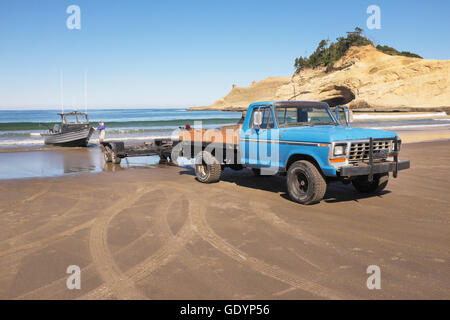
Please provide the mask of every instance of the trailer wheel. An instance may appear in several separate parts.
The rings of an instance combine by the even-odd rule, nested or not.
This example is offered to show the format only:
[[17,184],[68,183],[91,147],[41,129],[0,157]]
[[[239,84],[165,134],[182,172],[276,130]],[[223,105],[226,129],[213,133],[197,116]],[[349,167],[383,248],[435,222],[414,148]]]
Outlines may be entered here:
[[356,190],[361,193],[380,193],[386,187],[388,183],[389,175],[388,173],[384,173],[382,174],[378,174],[374,175],[372,183],[368,181],[368,176],[359,176],[353,179],[352,182],[353,185]]
[[305,160],[300,160],[295,162],[288,168],[287,175],[287,185],[288,193],[291,199],[296,202],[307,205],[320,202],[325,194],[327,185],[325,180],[314,164]]
[[182,145],[181,143],[176,143],[178,144],[173,145],[172,149],[170,153],[170,158],[173,163],[177,164],[178,162],[178,158],[182,156],[183,156],[183,152]]
[[113,150],[111,153],[111,162],[114,164],[120,164],[121,162],[121,158],[117,156],[117,155]]
[[105,146],[103,150],[103,153],[104,159],[106,163],[112,162],[112,151],[110,147],[109,146]]
[[206,151],[201,151],[203,152],[198,153],[195,159],[195,171],[197,180],[203,183],[212,183],[216,182],[220,180],[221,172],[222,170],[221,165],[218,161],[210,152]]

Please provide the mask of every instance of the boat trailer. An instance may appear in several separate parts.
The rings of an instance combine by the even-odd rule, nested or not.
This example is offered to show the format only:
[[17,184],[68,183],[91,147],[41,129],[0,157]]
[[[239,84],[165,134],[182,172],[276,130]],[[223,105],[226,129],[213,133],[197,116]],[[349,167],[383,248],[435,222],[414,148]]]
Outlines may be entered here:
[[156,139],[151,142],[147,142],[138,144],[125,145],[125,143],[121,141],[106,141],[101,143],[105,162],[111,162],[115,164],[119,164],[123,158],[130,157],[153,156],[160,156],[160,163],[167,163],[169,160],[174,161],[177,159],[171,159],[172,149],[177,143],[169,139]]

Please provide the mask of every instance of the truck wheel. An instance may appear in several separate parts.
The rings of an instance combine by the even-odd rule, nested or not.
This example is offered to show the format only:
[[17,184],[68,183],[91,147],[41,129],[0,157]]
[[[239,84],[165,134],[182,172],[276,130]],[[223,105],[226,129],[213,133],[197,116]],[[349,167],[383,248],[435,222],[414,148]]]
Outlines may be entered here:
[[103,153],[104,159],[106,163],[112,162],[111,158],[112,156],[112,151],[110,147],[106,146],[105,146],[103,150]]
[[320,202],[325,194],[327,185],[325,180],[318,170],[311,162],[304,160],[300,160],[293,163],[289,168],[287,172],[287,183],[288,193],[291,199],[296,202],[307,205]]
[[352,183],[354,187],[358,192],[363,193],[378,193],[380,192],[387,186],[389,177],[388,173],[384,173],[382,174],[378,174],[374,175],[372,183],[368,181],[368,176],[359,176],[352,180]]
[[201,151],[203,152],[198,153],[195,159],[195,171],[197,180],[203,183],[213,183],[219,181],[221,174],[222,169],[221,165],[218,161],[210,152],[206,151]]
[[121,162],[121,158],[117,156],[117,155],[113,150],[111,153],[111,162],[115,164],[120,164]]

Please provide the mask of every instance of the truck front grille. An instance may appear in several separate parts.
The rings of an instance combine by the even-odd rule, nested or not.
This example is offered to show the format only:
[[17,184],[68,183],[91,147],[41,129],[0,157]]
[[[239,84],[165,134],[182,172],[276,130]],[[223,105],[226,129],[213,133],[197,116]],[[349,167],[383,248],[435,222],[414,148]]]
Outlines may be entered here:
[[[353,162],[368,161],[369,159],[369,142],[353,142],[350,146],[349,158],[349,162]],[[385,150],[388,152],[392,150],[393,140],[373,140],[373,149],[374,153],[376,153]]]

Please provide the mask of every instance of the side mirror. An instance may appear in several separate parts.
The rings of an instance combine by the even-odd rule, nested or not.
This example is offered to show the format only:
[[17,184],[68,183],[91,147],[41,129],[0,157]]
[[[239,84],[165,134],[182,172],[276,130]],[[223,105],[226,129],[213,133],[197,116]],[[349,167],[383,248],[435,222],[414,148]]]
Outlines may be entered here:
[[258,110],[254,112],[253,117],[253,127],[255,128],[259,128],[261,126],[262,122],[262,112],[259,110]]
[[345,121],[345,125],[348,126],[349,126],[352,121],[353,123],[353,112],[346,107],[344,106],[337,106],[335,107],[335,111],[336,119],[337,119],[339,123],[343,124],[343,121]]
[[346,116],[346,120],[347,124],[352,123],[353,121],[353,111],[348,109],[347,108]]

